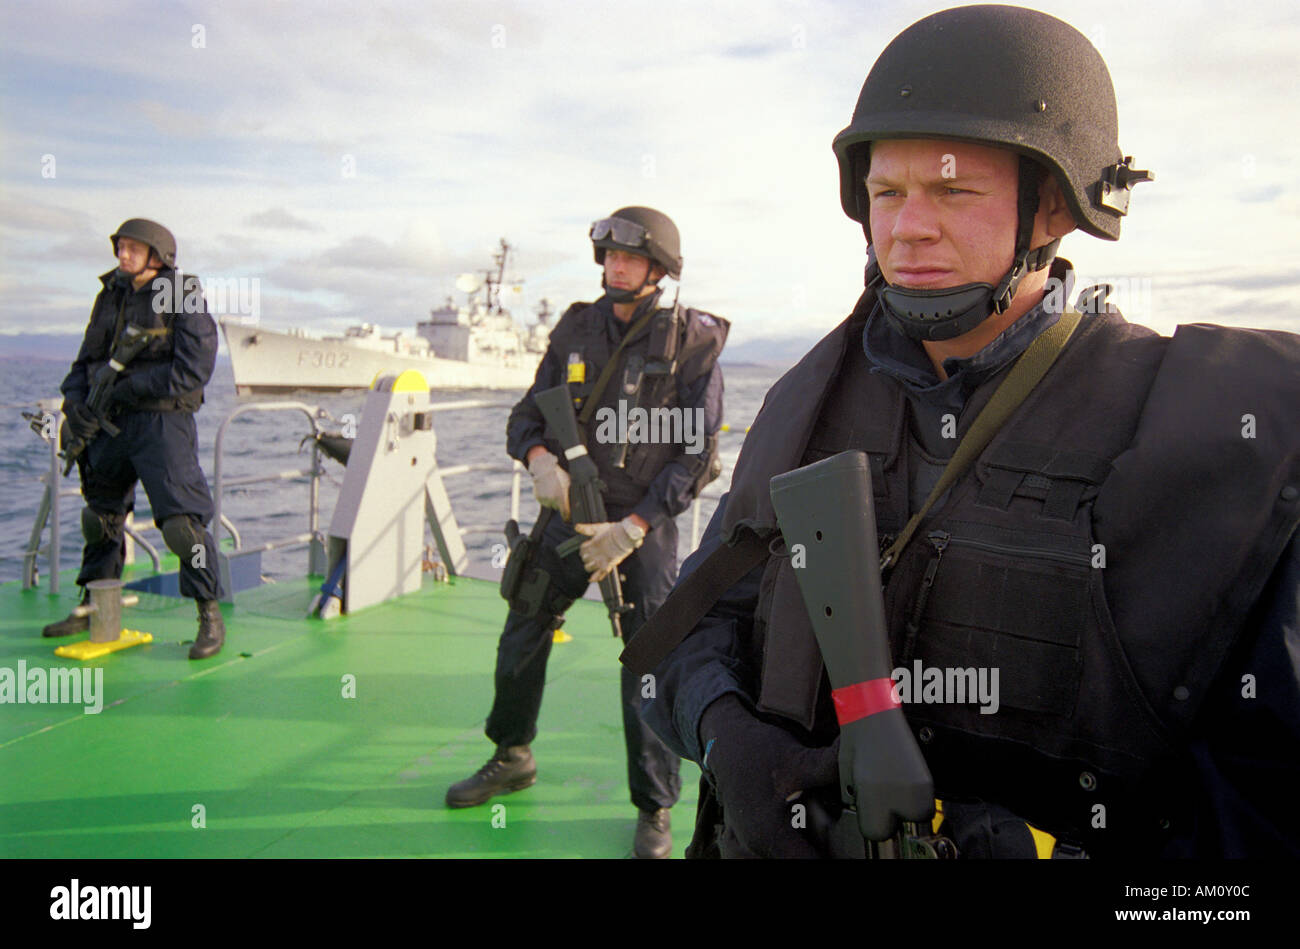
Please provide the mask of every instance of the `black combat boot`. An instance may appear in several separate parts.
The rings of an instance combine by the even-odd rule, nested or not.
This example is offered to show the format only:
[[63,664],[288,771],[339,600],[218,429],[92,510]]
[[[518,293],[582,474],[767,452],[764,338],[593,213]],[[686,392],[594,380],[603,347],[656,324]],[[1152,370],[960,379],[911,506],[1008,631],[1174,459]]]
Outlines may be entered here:
[[202,659],[216,654],[223,647],[225,636],[225,627],[218,600],[197,600],[199,624],[196,640],[189,653],[189,659]]
[[[87,631],[89,627],[89,616],[77,616],[75,611],[62,620],[51,623],[45,626],[42,631],[43,637],[61,637]],[[83,590],[81,605],[89,603],[89,592]]]
[[536,765],[528,745],[512,746],[499,745],[491,759],[472,776],[451,786],[446,793],[446,807],[457,808],[474,806],[484,803],[493,796],[514,792],[530,786],[536,782]]
[[660,808],[652,811],[639,810],[634,842],[634,855],[639,859],[665,859],[669,857],[672,847],[670,828],[670,813],[668,808]]

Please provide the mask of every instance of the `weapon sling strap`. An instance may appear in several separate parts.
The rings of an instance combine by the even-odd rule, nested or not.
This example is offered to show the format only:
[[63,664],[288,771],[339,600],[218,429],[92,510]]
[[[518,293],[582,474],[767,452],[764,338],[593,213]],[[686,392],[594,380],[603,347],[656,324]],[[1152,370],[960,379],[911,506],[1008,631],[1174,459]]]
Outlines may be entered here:
[[646,313],[629,329],[611,355],[601,372],[578,417],[579,425],[583,430],[593,414],[603,392],[614,372],[620,354],[629,341],[646,326],[658,311],[657,307],[651,306]]
[[[720,546],[672,591],[661,607],[636,634],[620,656],[620,661],[638,677],[658,666],[699,622],[725,590],[733,586],[769,554],[769,539],[747,530],[737,544]],[[1081,313],[1067,308],[1056,323],[1037,337],[1019,359],[967,431],[931,493],[881,559],[881,570],[893,565],[930,508],[969,467],[1008,418],[1049,370],[1080,323]]]

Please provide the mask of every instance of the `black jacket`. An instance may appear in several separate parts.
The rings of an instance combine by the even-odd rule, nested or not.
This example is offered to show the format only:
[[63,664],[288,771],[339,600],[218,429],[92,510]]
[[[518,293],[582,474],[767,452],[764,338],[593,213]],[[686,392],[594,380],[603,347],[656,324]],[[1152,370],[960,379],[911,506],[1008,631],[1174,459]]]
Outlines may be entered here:
[[80,351],[60,389],[70,401],[85,401],[96,371],[107,362],[121,328],[129,323],[148,329],[167,328],[169,333],[151,342],[123,371],[137,400],[132,408],[142,411],[197,411],[203,401],[203,389],[211,378],[218,347],[216,324],[207,311],[198,278],[164,267],[155,278],[138,289],[115,280],[116,269],[99,277],[103,286],[95,301]]
[[[723,378],[717,359],[725,342],[729,323],[718,316],[683,307],[673,323],[658,320],[672,311],[659,309],[656,319],[626,342],[614,373],[597,405],[611,414],[594,413],[586,428],[585,441],[605,486],[605,501],[611,508],[638,514],[653,528],[686,510],[709,474],[706,469],[715,450],[723,413]],[[532,446],[544,445],[568,466],[532,397],[538,392],[567,383],[575,399],[586,400],[610,356],[641,315],[657,303],[657,295],[645,301],[626,325],[615,318],[609,300],[571,305],[555,326],[532,387],[512,410],[507,425],[507,453],[523,462]],[[625,467],[616,469],[611,462],[618,443],[600,438],[599,418],[612,416],[620,398],[631,404],[672,409],[703,423],[693,444],[656,442],[629,445]],[[629,359],[641,359],[647,370],[638,395],[628,397],[619,390]],[[672,340],[663,338],[669,326],[675,327]],[[659,359],[665,349],[671,353],[668,360]]]
[[[1093,760],[1114,818],[1126,812],[1149,830],[1154,811],[1140,810],[1123,782],[1145,780],[1144,765],[1175,781],[1173,794],[1156,802],[1177,818],[1141,853],[1175,855],[1300,854],[1300,821],[1275,789],[1300,778],[1300,539],[1300,446],[1293,419],[1300,339],[1290,334],[1189,325],[1168,340],[1113,315],[1086,319],[1056,365],[971,469],[928,516],[889,580],[886,596],[896,665],[913,656],[957,665],[1006,664],[1003,713],[982,718],[973,708],[911,707],[906,712],[915,729],[928,724],[933,742],[925,749],[941,795],[982,797],[1010,805],[1059,836],[1085,823],[1090,798],[1078,779]],[[908,424],[896,382],[868,372],[860,344],[872,302],[865,297],[861,307],[773,388],[745,444],[730,493],[680,577],[739,531],[775,529],[766,483],[770,476],[851,447],[869,451],[881,532],[896,531],[910,513],[902,437]],[[695,630],[656,671],[657,697],[643,704],[646,719],[673,749],[699,762],[699,718],[717,697],[735,691],[809,743],[826,744],[837,731],[817,648],[787,566],[774,556],[721,596]],[[917,608],[917,580],[935,554],[924,540],[936,528],[976,543],[948,548],[927,603]],[[1044,563],[996,550],[1033,530],[1036,548],[1060,548]],[[1070,563],[1093,539],[1104,542],[1110,559],[1104,571]],[[998,381],[992,378],[970,398],[958,424],[963,434]],[[902,630],[916,613],[923,619],[911,643]],[[1115,834],[1088,843],[1124,851]],[[1243,435],[1243,412],[1252,415],[1251,438]]]

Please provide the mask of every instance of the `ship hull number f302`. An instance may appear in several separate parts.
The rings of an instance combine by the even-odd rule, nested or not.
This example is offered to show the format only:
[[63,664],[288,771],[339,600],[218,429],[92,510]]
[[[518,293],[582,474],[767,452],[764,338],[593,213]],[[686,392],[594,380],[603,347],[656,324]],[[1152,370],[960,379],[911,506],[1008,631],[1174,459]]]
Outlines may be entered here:
[[300,367],[323,368],[343,368],[347,366],[351,354],[316,350],[299,350],[297,364]]

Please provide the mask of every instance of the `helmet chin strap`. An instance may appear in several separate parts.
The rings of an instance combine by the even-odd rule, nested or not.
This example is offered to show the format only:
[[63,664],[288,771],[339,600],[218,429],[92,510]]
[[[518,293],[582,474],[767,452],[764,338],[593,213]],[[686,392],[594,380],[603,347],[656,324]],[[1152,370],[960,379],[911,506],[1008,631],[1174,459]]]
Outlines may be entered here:
[[1028,273],[1048,267],[1055,256],[1061,240],[1057,239],[1032,251],[1018,253],[1012,266],[996,287],[984,282],[970,283],[952,288],[934,289],[915,289],[887,286],[880,293],[885,313],[895,327],[911,339],[938,341],[950,339],[970,332],[992,315],[1003,313],[1008,309],[1021,282]]
[[151,266],[157,254],[151,247],[150,255],[142,266],[136,272],[131,272],[123,268],[120,263],[113,276],[113,281],[119,285],[125,287],[133,284],[140,275],[152,270],[156,271],[160,269]]
[[655,291],[642,297],[629,301],[624,301],[612,300],[612,302],[630,302],[637,303],[629,319],[634,320],[647,311],[656,308],[664,289],[656,287]]
[[1020,161],[1018,193],[1018,223],[1015,254],[1011,267],[995,287],[985,282],[970,283],[955,287],[938,289],[913,289],[886,285],[879,295],[890,323],[906,336],[918,340],[942,341],[968,333],[992,315],[1003,313],[1009,308],[1017,290],[1026,275],[1049,266],[1060,244],[1059,237],[1031,251],[1029,245],[1039,201],[1038,191],[1041,175],[1031,160],[1023,157]]
[[650,275],[654,268],[652,265],[647,271],[645,276],[637,288],[622,290],[609,288],[605,276],[602,271],[601,287],[605,290],[605,295],[614,303],[629,303],[639,299],[641,292],[650,281]]

